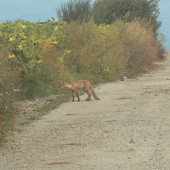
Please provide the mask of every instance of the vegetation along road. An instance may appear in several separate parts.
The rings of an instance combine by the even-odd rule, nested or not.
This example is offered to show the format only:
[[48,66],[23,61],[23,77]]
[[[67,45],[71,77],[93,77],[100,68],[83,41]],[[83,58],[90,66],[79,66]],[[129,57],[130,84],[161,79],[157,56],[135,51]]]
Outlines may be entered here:
[[86,95],[80,96],[81,102],[70,102],[62,104],[59,108],[52,111],[48,114],[26,126],[22,126],[20,132],[15,132],[9,135],[7,144],[0,150],[0,170],[28,170],[32,169],[39,170],[67,170],[88,170],[92,169],[103,170],[109,170],[113,169],[118,170],[166,170],[170,169],[170,51],[166,61],[156,63],[157,68],[149,73],[135,79],[128,79],[114,83],[108,83],[99,85],[95,90],[100,100],[85,101]]

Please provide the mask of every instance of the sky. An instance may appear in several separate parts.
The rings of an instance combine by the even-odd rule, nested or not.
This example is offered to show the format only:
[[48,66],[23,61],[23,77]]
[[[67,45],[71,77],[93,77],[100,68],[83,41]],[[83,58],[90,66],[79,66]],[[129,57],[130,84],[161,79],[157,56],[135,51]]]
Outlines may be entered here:
[[[61,3],[64,3],[69,1],[67,0],[0,0],[0,24],[7,21],[15,21],[20,18],[26,21],[36,22],[38,21],[42,21],[40,22],[46,21],[52,17],[56,19],[57,21],[56,8],[60,7]],[[164,45],[167,50],[170,50],[170,0],[160,0],[159,5],[160,11],[160,15],[158,19],[158,20],[162,21],[162,26],[159,32],[164,34],[166,41]]]

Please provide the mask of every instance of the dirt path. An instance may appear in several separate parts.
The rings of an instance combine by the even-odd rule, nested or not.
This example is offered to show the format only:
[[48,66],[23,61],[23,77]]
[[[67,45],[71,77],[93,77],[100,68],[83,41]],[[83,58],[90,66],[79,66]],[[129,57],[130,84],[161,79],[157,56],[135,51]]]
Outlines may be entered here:
[[34,122],[27,126],[24,126],[22,132],[16,132],[9,136],[7,145],[0,152],[0,169],[3,170],[79,170],[88,170],[92,169],[101,170],[166,170],[170,169],[170,52],[169,56],[165,62],[159,63],[160,67],[156,70],[139,78],[101,85],[95,89],[97,94],[102,99],[99,101],[93,100],[89,102],[85,102],[86,95],[80,97],[81,102],[69,102],[61,105],[61,107],[51,112],[40,120]]

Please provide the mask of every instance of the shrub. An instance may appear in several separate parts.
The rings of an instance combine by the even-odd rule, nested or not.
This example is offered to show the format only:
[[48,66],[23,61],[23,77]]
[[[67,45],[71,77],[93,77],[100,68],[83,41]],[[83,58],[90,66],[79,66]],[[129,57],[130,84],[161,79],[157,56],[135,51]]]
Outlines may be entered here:
[[153,63],[159,56],[165,52],[164,50],[160,51],[161,43],[156,39],[149,22],[148,23],[144,20],[135,20],[130,23],[120,20],[110,25],[103,25],[97,26],[92,20],[87,23],[79,23],[79,21],[72,21],[64,27],[65,40],[65,44],[68,49],[71,49],[71,53],[64,58],[63,61],[64,65],[70,72],[73,71],[77,73],[86,75],[89,74],[92,80],[94,77],[100,81],[110,80],[112,81],[120,78],[124,76],[132,77],[144,72],[148,72],[153,67]]
[[[63,22],[50,21],[49,19],[46,23],[41,23],[37,22],[37,23],[26,22],[20,19],[14,22],[7,22],[0,25],[1,30],[0,35],[0,42],[7,48],[9,53],[9,57],[13,62],[16,66],[20,67],[21,71],[20,75],[21,81],[22,86],[19,88],[23,89],[21,93],[22,99],[28,98],[31,99],[37,96],[43,96],[49,94],[49,88],[53,80],[53,76],[50,71],[54,70],[54,65],[55,65],[55,69],[59,67],[57,62],[59,59],[53,55],[53,57],[47,56],[49,62],[52,58],[51,64],[52,62],[56,64],[50,65],[44,64],[45,59],[47,61],[44,57],[45,52],[51,54],[57,54],[57,52],[52,49],[56,49],[58,43],[58,39],[60,39],[60,32],[62,29]],[[44,66],[40,68],[41,64]]]
[[18,93],[20,92],[20,86],[19,84],[20,80],[19,75],[21,71],[19,67],[13,63],[13,58],[10,57],[10,53],[8,51],[4,46],[0,46],[0,89],[0,143],[2,139],[3,134],[4,136],[5,131],[11,129],[13,124],[11,122],[15,113],[15,108],[14,104],[16,101],[18,97]]

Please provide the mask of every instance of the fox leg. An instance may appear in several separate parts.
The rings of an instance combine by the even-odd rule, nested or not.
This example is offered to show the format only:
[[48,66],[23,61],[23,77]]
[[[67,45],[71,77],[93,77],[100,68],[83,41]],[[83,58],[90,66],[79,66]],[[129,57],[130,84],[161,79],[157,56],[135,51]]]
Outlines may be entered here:
[[91,94],[87,88],[85,89],[84,87],[83,90],[87,95],[88,93],[88,99],[87,97],[86,101],[90,101],[91,99]]
[[73,98],[72,102],[74,102],[74,90],[70,90],[72,91],[72,98]]
[[78,91],[76,90],[74,90],[76,93],[78,100],[79,101],[80,101],[79,94],[78,96]]

